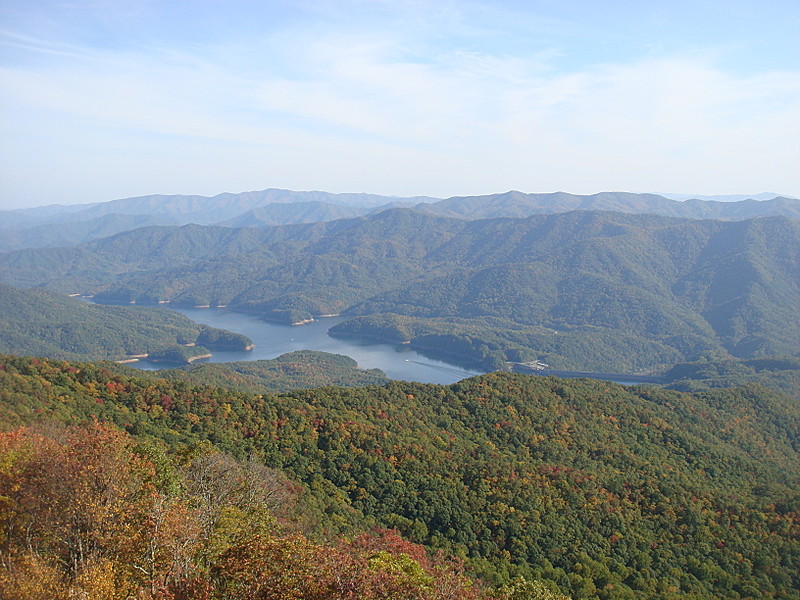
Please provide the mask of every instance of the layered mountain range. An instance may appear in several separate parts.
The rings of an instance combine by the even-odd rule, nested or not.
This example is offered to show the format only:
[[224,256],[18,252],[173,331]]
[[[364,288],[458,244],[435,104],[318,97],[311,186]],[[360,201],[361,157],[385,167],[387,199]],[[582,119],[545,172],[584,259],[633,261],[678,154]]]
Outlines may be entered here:
[[122,199],[101,203],[68,206],[56,205],[0,212],[0,251],[34,247],[50,247],[76,244],[148,225],[174,225],[193,224],[261,227],[285,224],[318,222],[367,215],[391,208],[404,207],[455,218],[526,217],[535,214],[551,214],[576,210],[606,210],[640,214],[644,213],[678,217],[735,220],[767,216],[786,216],[800,219],[800,200],[775,195],[763,194],[730,202],[706,198],[689,198],[679,202],[660,195],[617,192],[607,192],[590,195],[578,195],[561,192],[542,194],[534,194],[511,191],[500,194],[452,197],[447,199],[427,197],[394,197],[369,194],[335,194],[321,191],[301,192],[277,189],[234,194],[226,193],[211,197],[192,195],[155,195]]
[[702,356],[747,358],[800,352],[800,221],[781,216],[737,221],[703,220],[617,212],[577,211],[520,218],[500,217],[473,220],[435,215],[417,208],[388,209],[368,216],[318,223],[251,228],[191,225],[176,227],[147,227],[69,248],[29,249],[3,254],[0,280],[22,287],[43,286],[62,292],[92,295],[100,302],[190,306],[219,305],[285,322],[300,322],[318,315],[341,313],[354,318],[338,327],[338,333],[412,344],[492,369],[507,361],[543,360],[556,368],[639,371],[656,369]]

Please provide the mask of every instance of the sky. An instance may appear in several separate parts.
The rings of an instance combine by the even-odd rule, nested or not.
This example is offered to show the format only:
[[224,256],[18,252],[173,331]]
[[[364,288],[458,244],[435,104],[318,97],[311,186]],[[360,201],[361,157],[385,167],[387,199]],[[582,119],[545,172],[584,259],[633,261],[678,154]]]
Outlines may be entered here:
[[508,191],[593,193],[603,191],[711,194],[753,194],[766,191],[800,196],[800,1],[573,0],[485,1],[459,0],[3,0],[0,4],[0,209],[95,202],[157,193],[211,195],[269,188],[444,197]]

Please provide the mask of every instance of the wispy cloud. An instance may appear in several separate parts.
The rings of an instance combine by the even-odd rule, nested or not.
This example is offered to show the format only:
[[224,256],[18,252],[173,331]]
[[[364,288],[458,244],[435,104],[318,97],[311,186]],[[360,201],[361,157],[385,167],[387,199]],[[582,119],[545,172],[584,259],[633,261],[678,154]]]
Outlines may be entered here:
[[[800,162],[800,69],[776,68],[747,73],[728,70],[720,47],[613,56],[601,53],[576,61],[566,56],[571,15],[541,16],[519,9],[530,27],[551,33],[527,42],[510,11],[480,22],[489,5],[459,2],[441,4],[438,28],[423,20],[422,2],[389,3],[356,2],[368,14],[352,23],[336,12],[334,3],[306,3],[304,15],[283,16],[290,4],[270,3],[276,15],[268,28],[247,27],[238,37],[224,28],[205,43],[160,37],[141,43],[103,45],[69,38],[41,39],[25,31],[0,31],[0,45],[6,47],[0,78],[4,91],[0,106],[5,114],[3,156],[12,185],[4,194],[21,194],[26,188],[25,177],[52,175],[52,189],[74,186],[77,199],[88,186],[63,175],[83,151],[101,164],[109,180],[98,194],[114,188],[111,181],[126,182],[131,163],[154,172],[145,191],[139,171],[137,188],[113,196],[172,190],[199,193],[272,186],[440,195],[489,192],[507,189],[593,191],[602,189],[689,190],[700,192],[755,191],[764,187],[799,194],[791,166]],[[57,149],[74,148],[69,160]],[[496,42],[506,26],[510,39]],[[105,144],[111,149],[104,157],[96,151]],[[135,157],[125,161],[125,143]]]

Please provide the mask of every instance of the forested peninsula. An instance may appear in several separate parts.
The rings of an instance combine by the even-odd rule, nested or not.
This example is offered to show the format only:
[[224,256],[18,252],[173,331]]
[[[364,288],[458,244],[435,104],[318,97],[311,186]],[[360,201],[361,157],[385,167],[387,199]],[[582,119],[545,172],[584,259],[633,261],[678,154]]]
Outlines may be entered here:
[[185,364],[200,356],[208,355],[210,350],[250,350],[253,343],[247,336],[199,324],[174,311],[128,306],[101,306],[41,289],[21,289],[0,283],[0,352],[57,358],[115,360],[130,362],[149,356],[170,363]]

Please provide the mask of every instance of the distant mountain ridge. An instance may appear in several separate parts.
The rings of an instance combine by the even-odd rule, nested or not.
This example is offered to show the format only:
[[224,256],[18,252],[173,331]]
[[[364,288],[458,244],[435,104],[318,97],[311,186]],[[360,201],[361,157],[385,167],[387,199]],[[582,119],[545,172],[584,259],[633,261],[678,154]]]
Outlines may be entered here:
[[530,194],[512,190],[501,194],[455,197],[428,204],[419,204],[415,208],[449,216],[472,219],[500,217],[526,217],[535,214],[552,214],[577,210],[600,210],[639,214],[654,214],[673,217],[696,219],[740,220],[751,218],[771,216],[785,216],[800,220],[800,200],[783,197],[776,197],[769,200],[745,200],[734,202],[692,199],[683,201],[672,200],[659,195],[621,192],[605,192],[589,195],[578,195],[561,192],[542,194]]
[[49,223],[13,230],[0,231],[0,252],[29,248],[72,246],[92,240],[111,236],[125,231],[129,231],[143,227],[161,225],[170,225],[174,224],[171,219],[152,215],[130,215],[109,214],[85,220],[54,224]]
[[334,193],[319,191],[298,191],[270,188],[265,190],[236,193],[222,193],[212,197],[197,195],[163,195],[159,194],[121,199],[85,205],[56,205],[7,211],[0,211],[4,229],[25,227],[57,221],[74,221],[90,219],[110,214],[141,215],[155,215],[172,220],[174,224],[216,224],[236,217],[250,210],[276,204],[308,203],[313,202],[342,206],[372,209],[399,201],[414,204],[439,199],[422,196],[403,198],[364,193]]
[[777,197],[785,197],[797,200],[797,196],[789,196],[785,194],[781,194],[768,192],[763,192],[756,194],[716,194],[710,195],[678,193],[658,193],[660,195],[673,200],[683,201],[692,199],[718,201],[731,202],[751,199],[759,201],[766,200],[770,200]]
[[59,247],[86,242],[143,226],[156,224],[171,225],[199,224],[232,227],[264,227],[287,224],[321,222],[366,215],[393,208],[402,207],[463,219],[477,219],[499,217],[527,217],[536,214],[552,214],[577,210],[607,210],[638,214],[650,214],[697,219],[737,220],[778,215],[800,220],[800,200],[780,196],[764,199],[765,194],[757,194],[758,198],[727,202],[705,199],[672,200],[660,195],[619,192],[605,192],[589,195],[577,195],[564,192],[546,193],[525,193],[517,191],[477,196],[460,196],[443,199],[428,197],[394,197],[363,193],[337,194],[319,191],[296,191],[275,189],[235,194],[225,193],[212,197],[193,195],[152,195],[84,205],[63,206],[57,205],[0,212],[0,251],[39,247]]
[[370,210],[363,207],[354,207],[317,201],[286,203],[274,203],[247,211],[231,219],[218,223],[218,225],[229,227],[264,227],[287,224],[323,222],[346,218],[352,218],[366,214]]

